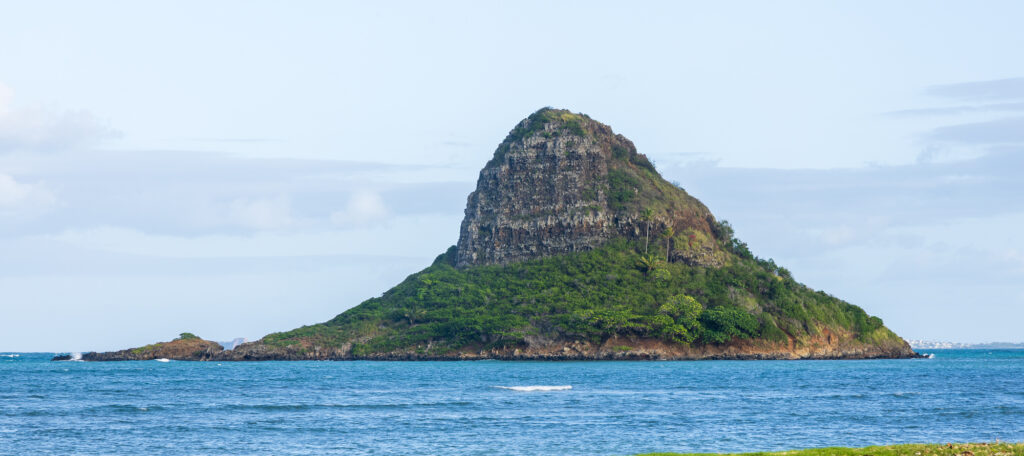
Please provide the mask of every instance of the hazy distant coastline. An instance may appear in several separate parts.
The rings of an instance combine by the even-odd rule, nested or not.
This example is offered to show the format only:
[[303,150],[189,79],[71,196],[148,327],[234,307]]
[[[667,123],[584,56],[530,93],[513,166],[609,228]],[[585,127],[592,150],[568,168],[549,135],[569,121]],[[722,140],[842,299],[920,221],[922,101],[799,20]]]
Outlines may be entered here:
[[1024,342],[1003,342],[981,343],[968,343],[941,341],[919,340],[907,340],[913,349],[1024,349]]

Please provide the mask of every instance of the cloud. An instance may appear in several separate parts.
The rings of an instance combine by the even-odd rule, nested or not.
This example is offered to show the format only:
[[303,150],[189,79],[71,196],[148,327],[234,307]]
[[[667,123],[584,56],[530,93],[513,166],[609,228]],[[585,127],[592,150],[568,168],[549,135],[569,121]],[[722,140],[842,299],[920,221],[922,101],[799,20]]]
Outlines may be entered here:
[[933,86],[927,90],[927,94],[939,97],[972,100],[995,100],[1024,99],[1024,77],[966,82]]
[[17,182],[11,177],[0,173],[0,206],[9,206],[22,202],[31,192],[31,187]]
[[275,198],[255,199],[236,199],[230,203],[227,214],[230,222],[242,227],[262,230],[286,228],[293,225],[296,221],[293,217],[289,200],[285,197],[281,196]]
[[389,211],[382,197],[377,193],[367,190],[360,190],[351,195],[344,210],[333,212],[330,216],[331,222],[339,226],[357,226],[369,224],[383,219],[388,216]]
[[37,213],[46,209],[55,203],[56,199],[52,193],[40,184],[28,184],[19,182],[9,175],[0,173],[0,215],[12,215],[16,213]]
[[1017,112],[1024,111],[1024,78],[1009,78],[1005,79],[967,82],[933,86],[927,89],[925,93],[937,99],[954,100],[961,103],[965,102],[969,104],[923,108],[905,109],[887,112],[886,115],[899,116],[956,116],[986,114],[1002,112]]
[[680,181],[688,192],[705,202],[716,216],[732,221],[740,237],[749,242],[758,254],[757,246],[769,246],[764,256],[783,254],[792,256],[817,255],[820,251],[854,245],[914,245],[912,231],[894,232],[895,227],[918,227],[949,223],[955,220],[994,217],[1005,214],[1024,213],[1024,181],[1019,178],[1019,170],[1024,169],[1024,147],[989,147],[973,158],[958,161],[926,162],[896,166],[880,166],[856,169],[792,170],[733,168],[695,164],[663,168],[666,178]]
[[958,115],[979,113],[1000,112],[1009,112],[1024,111],[1024,102],[1014,102],[1010,103],[997,103],[974,105],[963,105],[947,107],[933,108],[909,109],[893,111],[888,113],[889,115],[902,116],[944,115]]
[[935,129],[928,135],[928,139],[939,141],[978,144],[1011,144],[1024,142],[1024,117],[1011,117],[979,122],[969,123],[943,127]]
[[285,140],[280,138],[185,138],[186,141],[199,142],[226,143],[278,143],[285,142]]
[[893,111],[886,114],[898,116],[928,116],[932,115],[957,116],[970,121],[933,128],[922,135],[921,139],[925,144],[925,152],[919,157],[925,160],[945,155],[958,158],[979,156],[978,150],[971,147],[1024,143],[1024,116],[1006,114],[1024,112],[1024,78],[1010,78],[998,80],[977,81],[935,86],[928,89],[926,93],[937,98],[973,103],[960,105]]
[[108,139],[119,137],[120,133],[111,127],[108,122],[103,121],[87,111],[81,110],[62,110],[40,107],[19,108],[12,106],[13,91],[0,82],[0,153],[20,151],[41,151],[45,152],[87,147]]
[[[151,234],[129,227],[103,226],[65,230],[55,234],[26,236],[21,243],[48,245],[59,243],[65,246],[102,252],[165,258],[255,258],[325,256],[384,256],[431,259],[456,241],[460,218],[455,216],[415,215],[411,216],[398,216],[378,225],[340,229],[328,227],[317,229],[264,231],[242,234],[212,234],[193,236]],[[0,237],[0,247],[4,246]]]
[[0,154],[0,171],[14,176],[19,184],[51,185],[60,198],[60,204],[52,207],[45,218],[20,218],[18,223],[0,223],[0,235],[49,233],[99,226],[121,226],[156,234],[194,236],[214,234],[243,234],[264,230],[289,230],[334,229],[379,222],[384,218],[402,215],[461,215],[467,196],[474,186],[472,174],[464,173],[466,181],[442,181],[446,174],[456,174],[449,168],[330,160],[249,158],[209,152],[148,150],[144,152],[93,149],[71,154]]
[[2,83],[0,83],[0,114],[5,113],[10,105],[13,98],[13,91],[9,87]]

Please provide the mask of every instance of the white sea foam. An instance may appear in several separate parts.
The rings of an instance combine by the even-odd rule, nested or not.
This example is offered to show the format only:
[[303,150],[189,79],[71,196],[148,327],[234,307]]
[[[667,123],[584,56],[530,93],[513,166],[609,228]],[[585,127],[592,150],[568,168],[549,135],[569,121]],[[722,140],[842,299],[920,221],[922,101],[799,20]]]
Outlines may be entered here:
[[165,358],[159,358],[154,360],[158,362],[163,362],[165,363],[170,361],[169,359]]
[[15,358],[21,356],[18,354],[0,354],[0,357]]
[[82,353],[78,352],[73,352],[72,354],[71,352],[71,357],[70,361],[82,361]]
[[495,388],[526,392],[541,391],[560,391],[573,389],[571,385],[530,385],[526,386],[495,386]]

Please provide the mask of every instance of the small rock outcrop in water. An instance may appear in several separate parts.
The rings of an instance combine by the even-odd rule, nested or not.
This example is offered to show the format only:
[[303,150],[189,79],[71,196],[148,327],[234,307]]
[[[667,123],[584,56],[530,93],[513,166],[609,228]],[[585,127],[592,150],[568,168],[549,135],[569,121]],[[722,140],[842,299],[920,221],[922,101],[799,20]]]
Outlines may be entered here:
[[[141,361],[161,359],[188,360],[210,360],[224,351],[223,347],[218,343],[202,339],[189,333],[182,333],[180,337],[168,342],[161,342],[141,347],[111,352],[90,352],[82,354],[81,361]],[[71,360],[71,356],[57,356],[53,360],[57,361],[66,360]]]
[[664,179],[629,140],[585,115],[545,108],[517,124],[480,173],[477,188],[469,196],[457,243],[429,266],[382,294],[346,311],[327,322],[278,333],[225,350],[221,345],[187,334],[171,342],[115,352],[84,354],[82,360],[319,360],[520,359],[543,360],[626,359],[849,359],[918,357],[907,343],[860,308],[796,282],[786,269],[753,255],[744,243],[734,238],[730,225],[716,219],[700,201]]

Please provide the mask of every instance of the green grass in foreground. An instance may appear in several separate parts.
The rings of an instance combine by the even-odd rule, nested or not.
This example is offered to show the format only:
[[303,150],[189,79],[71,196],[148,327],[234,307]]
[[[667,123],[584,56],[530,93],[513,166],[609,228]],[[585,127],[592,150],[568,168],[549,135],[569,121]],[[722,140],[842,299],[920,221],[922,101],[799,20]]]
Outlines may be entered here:
[[[965,444],[911,444],[867,447],[863,448],[846,448],[836,447],[776,452],[743,453],[744,456],[767,456],[771,455],[786,456],[928,456],[1013,456],[1024,455],[1024,443],[969,443]],[[694,454],[670,453],[650,453],[642,456],[697,456]]]

